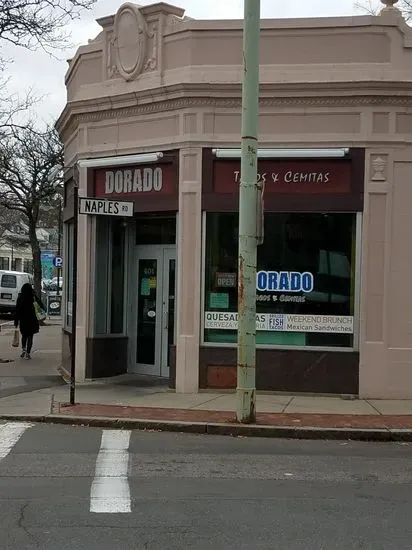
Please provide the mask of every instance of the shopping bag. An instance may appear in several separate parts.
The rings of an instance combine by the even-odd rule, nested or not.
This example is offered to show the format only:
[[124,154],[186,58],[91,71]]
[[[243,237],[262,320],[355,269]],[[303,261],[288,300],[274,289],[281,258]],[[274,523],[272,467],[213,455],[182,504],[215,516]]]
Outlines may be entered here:
[[42,321],[46,319],[46,314],[42,308],[40,306],[36,300],[34,303],[34,304],[36,316],[38,320],[38,321]]
[[19,345],[19,332],[17,329],[15,330],[14,331],[12,343],[12,347],[18,347]]

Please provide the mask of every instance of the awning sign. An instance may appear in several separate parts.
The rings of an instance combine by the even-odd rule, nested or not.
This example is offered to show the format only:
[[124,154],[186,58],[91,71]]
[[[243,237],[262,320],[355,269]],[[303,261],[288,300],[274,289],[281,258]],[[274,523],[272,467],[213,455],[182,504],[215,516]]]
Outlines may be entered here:
[[126,217],[133,217],[134,211],[134,203],[130,202],[111,200],[106,200],[80,197],[79,200],[79,214],[104,215]]

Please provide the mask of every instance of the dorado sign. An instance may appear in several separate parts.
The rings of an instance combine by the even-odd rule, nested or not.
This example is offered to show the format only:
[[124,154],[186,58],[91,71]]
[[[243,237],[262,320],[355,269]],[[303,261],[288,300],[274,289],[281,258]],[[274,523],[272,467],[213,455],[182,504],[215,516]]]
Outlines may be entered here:
[[169,162],[156,166],[150,166],[122,167],[110,169],[96,170],[95,175],[95,193],[96,197],[104,197],[110,199],[123,197],[133,201],[138,197],[143,197],[153,195],[160,196],[173,194],[177,189],[177,171],[173,163]]
[[257,278],[256,287],[258,291],[275,292],[302,292],[309,293],[313,291],[314,285],[314,277],[312,273],[307,272],[299,273],[301,272],[275,271],[259,271],[257,274]]

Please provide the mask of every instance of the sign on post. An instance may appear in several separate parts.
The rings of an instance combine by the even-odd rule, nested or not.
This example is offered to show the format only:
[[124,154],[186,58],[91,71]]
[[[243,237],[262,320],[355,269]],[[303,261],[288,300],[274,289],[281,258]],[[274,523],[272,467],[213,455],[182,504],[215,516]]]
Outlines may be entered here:
[[63,267],[63,261],[62,257],[58,256],[55,256],[53,259],[53,263],[54,267],[59,269]]
[[133,217],[134,211],[134,203],[132,202],[97,199],[93,198],[79,197],[79,214],[104,215],[126,217]]
[[47,298],[47,314],[49,317],[56,316],[60,316],[61,314],[61,307],[62,297],[59,295],[48,295]]

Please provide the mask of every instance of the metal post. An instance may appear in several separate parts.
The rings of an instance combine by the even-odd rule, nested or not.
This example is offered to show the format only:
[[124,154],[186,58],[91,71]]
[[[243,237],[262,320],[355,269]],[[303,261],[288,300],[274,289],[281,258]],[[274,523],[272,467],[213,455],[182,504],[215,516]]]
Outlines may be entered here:
[[238,289],[238,353],[237,376],[237,421],[244,423],[251,423],[256,421],[255,404],[256,399],[255,376],[256,350],[256,273],[257,251],[257,202],[259,194],[257,180],[257,144],[259,101],[259,59],[260,37],[260,0],[245,0],[244,7],[243,70],[242,112],[241,174],[239,208],[239,244]]
[[76,349],[77,304],[77,274],[78,230],[78,205],[79,177],[77,164],[74,171],[73,184],[73,214],[74,218],[73,229],[73,255],[72,286],[72,324],[71,347],[71,359],[70,382],[70,404],[75,405],[75,383]]
[[[57,254],[60,259],[61,256],[61,245],[62,213],[62,201],[63,200],[59,199],[59,203],[58,224],[58,250]],[[57,267],[57,296],[60,296],[60,280],[61,268]]]

